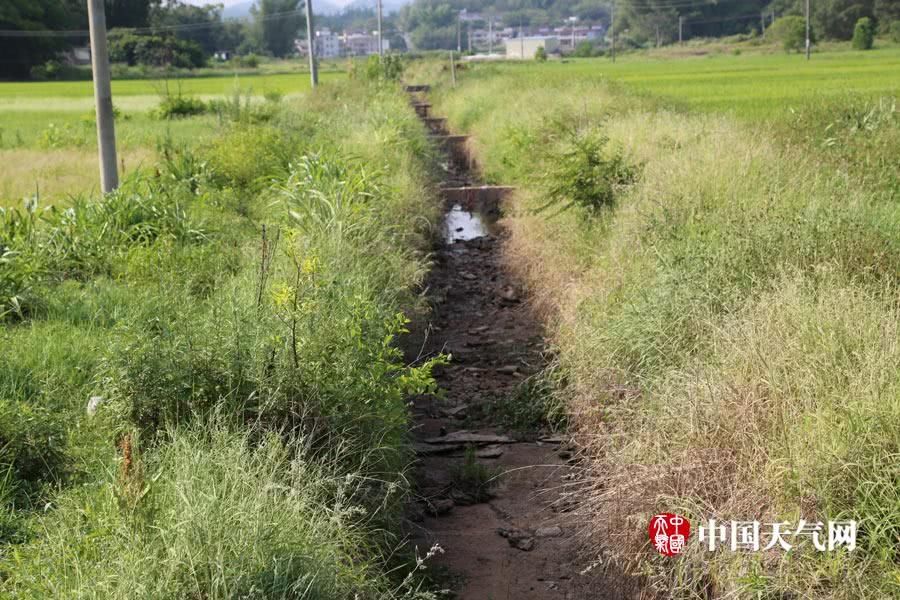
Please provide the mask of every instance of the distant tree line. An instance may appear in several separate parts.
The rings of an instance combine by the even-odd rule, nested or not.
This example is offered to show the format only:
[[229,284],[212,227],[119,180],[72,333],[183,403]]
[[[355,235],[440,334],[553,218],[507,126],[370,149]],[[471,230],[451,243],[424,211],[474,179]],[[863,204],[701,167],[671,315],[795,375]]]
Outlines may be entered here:
[[[732,1],[710,0],[617,0],[615,30],[624,44],[639,45],[670,43],[678,39],[679,18],[683,19],[683,32],[686,37],[718,37],[760,31],[762,14],[780,16],[803,15],[804,0],[752,0]],[[408,33],[418,49],[454,48],[457,43],[457,21],[462,10],[487,16],[491,14],[501,16],[505,26],[524,27],[558,25],[573,16],[582,21],[610,24],[612,1],[570,0],[415,0],[401,11],[398,23]],[[851,40],[858,19],[868,17],[876,31],[885,34],[900,20],[900,0],[813,0],[811,14],[812,25],[818,38],[842,40]]]
[[[182,0],[106,0],[106,12],[111,61],[135,65],[168,66],[191,68],[205,65],[212,53],[226,51],[232,54],[261,54],[283,57],[294,53],[293,41],[305,33],[306,20],[302,0],[257,0],[251,11],[251,19],[245,20],[224,20],[222,4],[192,5]],[[33,70],[74,47],[88,45],[87,35],[82,34],[60,34],[59,32],[84,32],[88,27],[85,0],[0,0],[0,79],[19,79],[28,77]]]

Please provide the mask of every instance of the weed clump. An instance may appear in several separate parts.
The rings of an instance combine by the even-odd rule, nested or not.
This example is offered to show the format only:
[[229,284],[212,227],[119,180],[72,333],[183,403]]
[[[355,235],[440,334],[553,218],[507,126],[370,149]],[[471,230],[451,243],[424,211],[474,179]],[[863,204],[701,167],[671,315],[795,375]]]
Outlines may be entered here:
[[613,206],[618,192],[635,181],[637,176],[637,170],[627,163],[621,150],[611,146],[609,139],[597,128],[581,129],[570,128],[564,131],[556,149],[544,160],[550,165],[544,177],[549,202],[537,210],[543,210],[552,206],[560,206],[564,209],[579,207],[593,213]]
[[189,96],[178,94],[164,96],[157,108],[153,112],[155,117],[161,119],[172,119],[190,117],[204,114],[209,111],[209,105],[201,99]]
[[452,473],[452,482],[456,493],[454,499],[457,503],[479,503],[488,501],[492,496],[492,488],[496,485],[499,472],[486,466],[477,460],[476,448],[470,445],[466,449],[462,463],[456,466]]

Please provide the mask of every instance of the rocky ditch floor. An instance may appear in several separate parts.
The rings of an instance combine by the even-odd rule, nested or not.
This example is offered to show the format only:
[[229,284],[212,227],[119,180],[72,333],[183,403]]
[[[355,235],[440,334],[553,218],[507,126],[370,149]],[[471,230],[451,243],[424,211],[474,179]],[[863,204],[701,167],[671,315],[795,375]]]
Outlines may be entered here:
[[[412,334],[418,341],[409,358],[448,353],[452,361],[434,370],[442,393],[414,398],[412,405],[416,454],[416,501],[410,509],[410,538],[423,556],[434,543],[444,550],[429,562],[429,568],[444,567],[456,597],[465,600],[581,599],[601,597],[585,590],[578,574],[585,564],[576,559],[572,480],[574,475],[567,438],[538,424],[525,429],[508,427],[511,415],[521,412],[513,403],[541,390],[539,386],[529,386],[545,368],[544,343],[539,322],[530,314],[526,295],[502,264],[501,251],[506,235],[501,223],[487,226],[485,236],[459,241],[451,230],[436,251],[428,283],[429,298],[433,309],[428,322],[418,324]],[[447,165],[447,185],[472,185],[467,172]]]

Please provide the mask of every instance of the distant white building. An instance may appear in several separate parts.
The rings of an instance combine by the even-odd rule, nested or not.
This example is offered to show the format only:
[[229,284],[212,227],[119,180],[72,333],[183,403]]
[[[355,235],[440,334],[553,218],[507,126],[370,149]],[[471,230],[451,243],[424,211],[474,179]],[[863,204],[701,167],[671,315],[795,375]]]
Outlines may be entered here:
[[[335,58],[346,56],[365,56],[379,53],[377,34],[359,33],[345,33],[339,36],[327,29],[316,31],[314,42],[317,57],[324,59]],[[297,39],[294,44],[297,51],[301,56],[308,56],[306,39]],[[382,43],[384,52],[390,51],[390,43],[388,39],[383,39]]]
[[598,29],[593,27],[581,26],[572,27],[567,25],[566,27],[559,27],[554,29],[554,33],[558,36],[560,43],[560,50],[566,52],[572,51],[581,43],[586,41],[591,42],[595,42],[602,38],[602,27]]
[[505,39],[506,57],[510,59],[517,59],[521,60],[534,58],[538,48],[543,48],[547,54],[558,52],[560,47],[560,43],[558,38],[553,36],[528,36],[524,37]]
[[[346,56],[365,56],[379,53],[377,34],[357,33],[349,33],[342,36],[343,54]],[[388,39],[384,38],[382,42],[384,52],[390,51],[390,44]]]
[[[315,32],[314,40],[316,55],[320,58],[336,58],[342,56],[342,49],[341,38],[326,28]],[[294,45],[297,51],[301,56],[308,56],[307,40],[305,38],[295,39]]]
[[325,28],[317,31],[314,40],[317,56],[324,58],[336,58],[341,56],[341,42],[340,37],[329,29]]

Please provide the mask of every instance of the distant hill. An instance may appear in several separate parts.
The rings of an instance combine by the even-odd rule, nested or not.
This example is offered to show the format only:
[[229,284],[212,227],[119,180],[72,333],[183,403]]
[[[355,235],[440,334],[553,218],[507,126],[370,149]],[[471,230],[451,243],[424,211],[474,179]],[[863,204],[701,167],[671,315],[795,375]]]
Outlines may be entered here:
[[[250,10],[253,5],[255,0],[246,0],[225,7],[223,11],[223,17],[227,19],[243,19],[250,16]],[[326,0],[314,0],[313,5],[314,11],[319,14],[337,14],[342,10],[335,4]],[[385,4],[386,7],[392,0],[388,0]],[[405,4],[401,0],[400,5]],[[397,4],[397,0],[392,3]]]
[[[392,13],[397,12],[404,6],[411,3],[412,0],[383,0],[383,9],[385,13]],[[344,9],[373,9],[375,6],[375,0],[354,0],[346,5]]]

